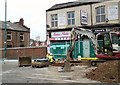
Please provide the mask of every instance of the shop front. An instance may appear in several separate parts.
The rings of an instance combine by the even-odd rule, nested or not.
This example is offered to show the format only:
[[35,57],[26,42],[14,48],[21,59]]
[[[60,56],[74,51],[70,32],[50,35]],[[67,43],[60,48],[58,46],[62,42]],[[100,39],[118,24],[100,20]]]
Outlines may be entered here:
[[[58,31],[56,32],[51,32],[50,35],[50,39],[49,37],[50,41],[50,52],[54,55],[55,59],[65,59],[66,57],[66,55],[69,49],[70,45],[70,31]],[[83,58],[95,58],[94,47],[93,49],[91,40],[87,39],[89,40],[85,40],[79,39],[77,38],[75,42],[75,46],[73,51],[72,54],[73,59],[77,59],[79,55],[80,56]]]

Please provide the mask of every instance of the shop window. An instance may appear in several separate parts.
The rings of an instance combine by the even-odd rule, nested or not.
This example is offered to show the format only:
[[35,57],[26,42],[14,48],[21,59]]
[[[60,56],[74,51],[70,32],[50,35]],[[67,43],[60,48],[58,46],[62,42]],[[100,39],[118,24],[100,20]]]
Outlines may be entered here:
[[68,25],[75,25],[75,12],[68,12],[67,15],[67,21]]
[[12,41],[12,33],[11,32],[7,32],[7,41]]
[[22,33],[20,33],[20,41],[24,41],[24,34]]
[[103,22],[105,22],[105,6],[99,6],[101,7],[97,7],[96,10],[96,23]]
[[57,27],[58,25],[58,18],[57,14],[53,14],[52,16],[51,14],[51,26],[53,27]]

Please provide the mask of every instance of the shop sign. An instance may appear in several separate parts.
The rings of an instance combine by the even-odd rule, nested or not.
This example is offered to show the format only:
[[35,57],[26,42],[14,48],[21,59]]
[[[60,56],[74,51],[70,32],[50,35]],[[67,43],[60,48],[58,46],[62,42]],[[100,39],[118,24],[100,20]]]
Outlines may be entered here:
[[64,27],[66,24],[66,17],[65,19],[66,14],[64,13],[59,13],[58,16],[58,26],[60,27]]
[[53,32],[52,31],[51,36],[50,40],[70,40],[70,31],[65,31],[63,32]]
[[108,7],[108,20],[113,20],[118,19],[118,6],[112,6]]
[[88,23],[88,13],[84,11],[81,10],[80,12],[81,16],[81,24],[83,24],[87,25]]

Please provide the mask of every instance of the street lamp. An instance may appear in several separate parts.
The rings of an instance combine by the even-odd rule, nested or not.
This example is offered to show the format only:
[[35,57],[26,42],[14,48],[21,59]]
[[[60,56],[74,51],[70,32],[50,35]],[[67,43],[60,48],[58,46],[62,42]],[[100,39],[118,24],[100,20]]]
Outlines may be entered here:
[[6,22],[7,18],[7,0],[5,0],[5,16],[4,29],[4,60],[6,57],[6,45],[7,41],[6,43],[7,39],[7,20]]

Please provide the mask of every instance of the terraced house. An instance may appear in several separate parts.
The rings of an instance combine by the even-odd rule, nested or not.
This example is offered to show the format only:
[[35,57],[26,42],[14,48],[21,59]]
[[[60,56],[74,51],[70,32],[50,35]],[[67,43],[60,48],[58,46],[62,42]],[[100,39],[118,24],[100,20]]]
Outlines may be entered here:
[[17,47],[28,47],[29,46],[30,36],[30,28],[29,28],[24,25],[24,21],[22,17],[19,21],[20,22],[15,22],[13,23],[9,21],[7,21],[6,27],[7,25],[6,30],[6,41],[4,40],[5,38],[5,23],[2,21],[0,21],[0,35],[1,33],[0,40],[1,40],[0,43],[1,41],[0,48],[4,48],[4,43],[6,43],[6,47],[8,48]]
[[[105,30],[110,30],[119,32],[120,30],[120,0],[99,0],[99,2],[96,2],[96,0],[85,0],[88,2],[81,2],[81,0],[77,0],[79,1],[65,3],[57,4],[46,10],[46,17],[47,33],[47,37],[50,41],[50,52],[52,52],[56,58],[65,58],[68,48],[69,48],[70,34],[71,29],[75,27],[79,27],[87,29],[92,29],[92,30],[97,32]],[[72,54],[76,59],[78,56],[79,55],[83,57],[94,57],[95,55],[93,51],[93,49],[90,42],[82,41],[81,40],[80,36],[78,36],[78,40],[76,43],[76,48]]]

